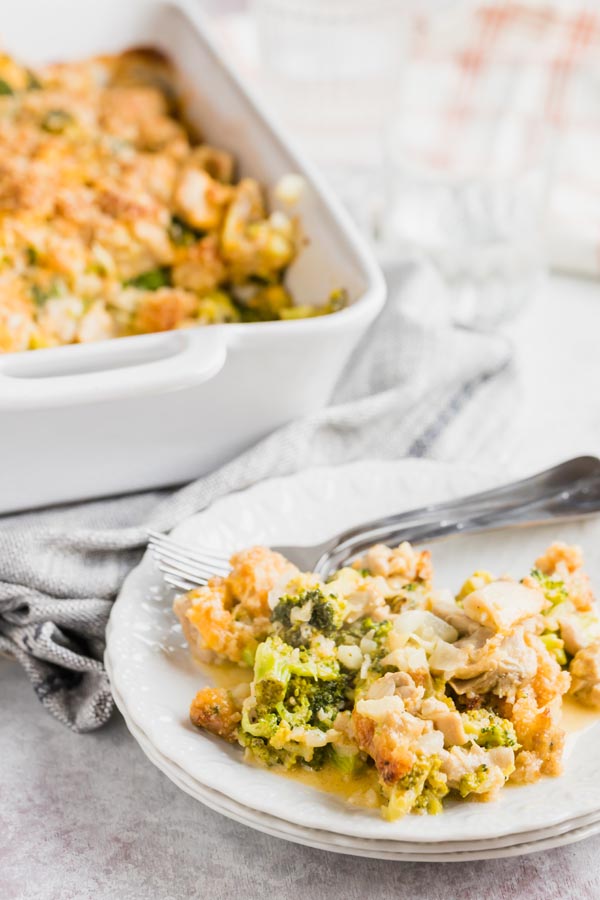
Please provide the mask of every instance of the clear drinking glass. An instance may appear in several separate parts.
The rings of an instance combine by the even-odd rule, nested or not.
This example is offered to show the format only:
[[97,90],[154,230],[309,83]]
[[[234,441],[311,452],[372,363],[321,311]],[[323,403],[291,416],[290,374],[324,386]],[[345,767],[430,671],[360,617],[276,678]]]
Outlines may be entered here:
[[384,257],[393,260],[403,256],[424,257],[433,263],[447,284],[453,319],[461,325],[489,329],[520,310],[539,289],[544,276],[544,217],[552,162],[553,136],[541,118],[534,119],[507,112],[500,114],[463,109],[455,120],[447,111],[432,108],[425,102],[417,106],[398,109],[390,119],[387,137],[387,180],[389,191],[383,230]]
[[304,150],[319,165],[359,222],[371,233],[375,228],[383,197],[382,167],[384,156],[384,133],[391,112],[411,19],[400,0],[254,0],[253,7],[257,23],[263,87],[277,111],[277,115]]

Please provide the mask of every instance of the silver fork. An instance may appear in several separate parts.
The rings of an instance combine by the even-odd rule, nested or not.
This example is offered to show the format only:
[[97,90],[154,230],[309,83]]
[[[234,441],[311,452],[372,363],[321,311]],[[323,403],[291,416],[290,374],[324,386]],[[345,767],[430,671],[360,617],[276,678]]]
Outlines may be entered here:
[[[532,476],[494,489],[384,517],[347,530],[319,544],[311,546],[273,546],[273,550],[278,551],[302,570],[311,570],[324,577],[344,564],[350,562],[375,543],[397,544],[406,539],[416,543],[433,540],[459,533],[467,533],[508,526],[533,524],[556,519],[571,519],[593,514],[600,510],[600,460],[590,455],[572,459]],[[167,583],[182,591],[205,584],[214,575],[226,575],[231,569],[228,557],[205,548],[185,546],[164,534],[149,531],[149,546]]]

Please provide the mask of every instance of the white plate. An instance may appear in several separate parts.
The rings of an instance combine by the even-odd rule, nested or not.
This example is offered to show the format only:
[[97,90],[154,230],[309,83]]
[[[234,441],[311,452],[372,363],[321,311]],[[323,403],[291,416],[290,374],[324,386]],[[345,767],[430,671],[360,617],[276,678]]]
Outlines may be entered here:
[[[124,702],[130,719],[147,737],[153,747],[194,781],[227,796],[240,805],[296,825],[363,839],[420,843],[485,840],[547,828],[600,811],[600,759],[596,753],[597,725],[571,743],[563,777],[544,780],[534,785],[507,788],[493,805],[454,802],[438,817],[409,816],[392,824],[367,811],[350,807],[337,798],[243,762],[239,749],[197,731],[188,723],[189,700],[207,680],[190,658],[153,560],[147,555],[125,583],[112,612],[108,632],[108,646],[114,686]],[[253,543],[313,543],[344,528],[370,518],[488,486],[491,479],[469,469],[417,460],[393,462],[360,462],[341,467],[312,469],[287,478],[273,479],[227,497],[178,526],[172,536],[189,544],[201,543],[226,552]],[[558,537],[583,544],[593,581],[600,584],[600,520],[594,520],[458,538],[435,545],[434,556],[439,584],[455,586],[475,567],[521,575],[550,541]]]
[[115,691],[115,700],[131,733],[148,759],[181,789],[210,808],[233,820],[273,837],[316,848],[338,853],[397,861],[460,862],[496,858],[513,857],[566,845],[592,836],[600,831],[600,819],[597,815],[578,818],[553,828],[527,834],[523,841],[514,843],[512,838],[499,839],[495,842],[480,841],[448,844],[429,845],[382,841],[372,841],[327,834],[322,831],[291,825],[262,813],[246,809],[218,792],[204,787],[192,779],[173,763],[158,753],[141,730],[128,718],[124,702]]

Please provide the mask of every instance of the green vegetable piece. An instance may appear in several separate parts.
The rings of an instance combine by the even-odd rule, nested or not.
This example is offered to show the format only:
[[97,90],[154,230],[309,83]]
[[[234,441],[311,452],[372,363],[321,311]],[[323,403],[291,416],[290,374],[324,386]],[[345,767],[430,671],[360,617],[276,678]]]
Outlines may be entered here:
[[489,710],[481,709],[462,713],[463,726],[466,734],[480,746],[486,749],[502,746],[516,748],[518,744],[513,724],[507,719],[502,718]]
[[480,789],[487,779],[488,773],[488,766],[485,764],[480,764],[473,772],[466,774],[460,779],[458,789],[460,794],[463,799],[470,793],[480,793]]
[[45,303],[48,298],[48,293],[42,289],[39,285],[33,284],[30,288],[31,297],[36,306],[41,306]]
[[195,228],[190,225],[181,218],[175,215],[172,215],[168,231],[171,241],[178,246],[190,246],[196,243],[208,233],[201,229]]
[[[296,595],[286,595],[280,598],[271,615],[271,620],[274,624],[276,632],[287,643],[295,647],[306,647],[310,645],[312,639],[320,634],[330,638],[342,627],[344,618],[345,604],[336,594],[325,595],[319,587],[309,590],[303,591]],[[310,616],[307,621],[292,621],[292,610],[305,608],[310,603]]]
[[539,582],[541,588],[547,600],[554,606],[564,601],[568,600],[568,592],[565,583],[560,579],[545,575],[538,569],[534,568],[531,572],[531,577]]
[[46,301],[52,298],[60,296],[61,286],[61,282],[55,279],[48,288],[43,288],[37,284],[32,284],[30,288],[30,292],[33,302],[38,306],[43,306]]
[[143,290],[154,291],[172,285],[171,269],[165,266],[148,271],[129,279],[124,282],[125,286],[138,288]]
[[435,814],[441,811],[442,807],[441,800],[448,793],[448,789],[445,778],[440,771],[441,761],[437,755],[426,757],[417,760],[408,774],[399,780],[392,788],[390,792],[387,805],[382,811],[385,818],[392,821],[405,815],[414,809]]
[[27,70],[27,84],[26,86],[27,90],[42,90],[42,85],[40,81],[36,75],[32,70]]
[[[289,733],[295,728],[324,731],[330,728],[338,712],[347,705],[346,695],[347,681],[334,657],[322,659],[309,651],[291,647],[276,637],[268,637],[256,650],[254,677],[251,696],[244,702],[239,736],[240,742],[269,766],[273,761],[290,767],[299,763],[317,767],[325,763],[326,747],[316,749],[299,738],[290,738]],[[268,747],[250,742],[243,735],[259,738],[267,743]]]
[[545,645],[547,650],[553,655],[561,666],[567,666],[567,657],[564,646],[564,641],[555,633],[548,633],[542,634],[541,638]]
[[75,122],[74,117],[66,111],[58,109],[49,111],[45,116],[41,124],[42,129],[49,133],[56,134],[61,134],[70,126]]
[[334,767],[344,778],[349,780],[357,775],[365,766],[365,761],[360,752],[352,753],[344,753],[335,747],[335,743],[329,746],[329,760]]
[[1,78],[0,79],[0,96],[6,96],[13,95],[14,91],[8,82]]
[[336,679],[339,675],[339,667],[335,659],[321,659],[308,652],[291,647],[277,637],[272,637],[267,639],[258,646],[255,657],[254,680],[258,682],[265,680],[277,681],[287,685],[292,675],[318,679]]
[[29,265],[33,266],[37,264],[39,257],[38,253],[35,247],[29,245],[26,249],[26,258]]

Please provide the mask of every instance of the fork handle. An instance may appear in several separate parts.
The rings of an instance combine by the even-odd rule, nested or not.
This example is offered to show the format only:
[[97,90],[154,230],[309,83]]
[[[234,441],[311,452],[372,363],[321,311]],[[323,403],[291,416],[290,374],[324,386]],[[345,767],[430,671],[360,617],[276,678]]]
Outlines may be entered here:
[[592,456],[585,456],[572,459],[524,479],[457,499],[432,504],[375,520],[347,530],[339,535],[334,550],[352,546],[357,538],[363,537],[372,544],[382,540],[396,529],[409,524],[413,526],[431,522],[439,522],[447,518],[453,521],[460,517],[508,509],[564,490],[570,490],[583,479],[600,477],[600,459]]
[[[429,507],[427,517],[411,519],[411,512],[390,517],[382,523],[352,530],[351,536],[346,536],[318,560],[314,570],[322,574],[331,571],[356,557],[378,541],[396,545],[405,539],[415,543],[452,535],[518,524],[532,524],[551,519],[577,517],[591,514],[600,510],[600,461],[592,457],[582,457],[532,477],[497,490],[468,497],[458,504],[441,504]],[[579,476],[565,479],[565,469],[575,463],[579,464],[575,469]]]

